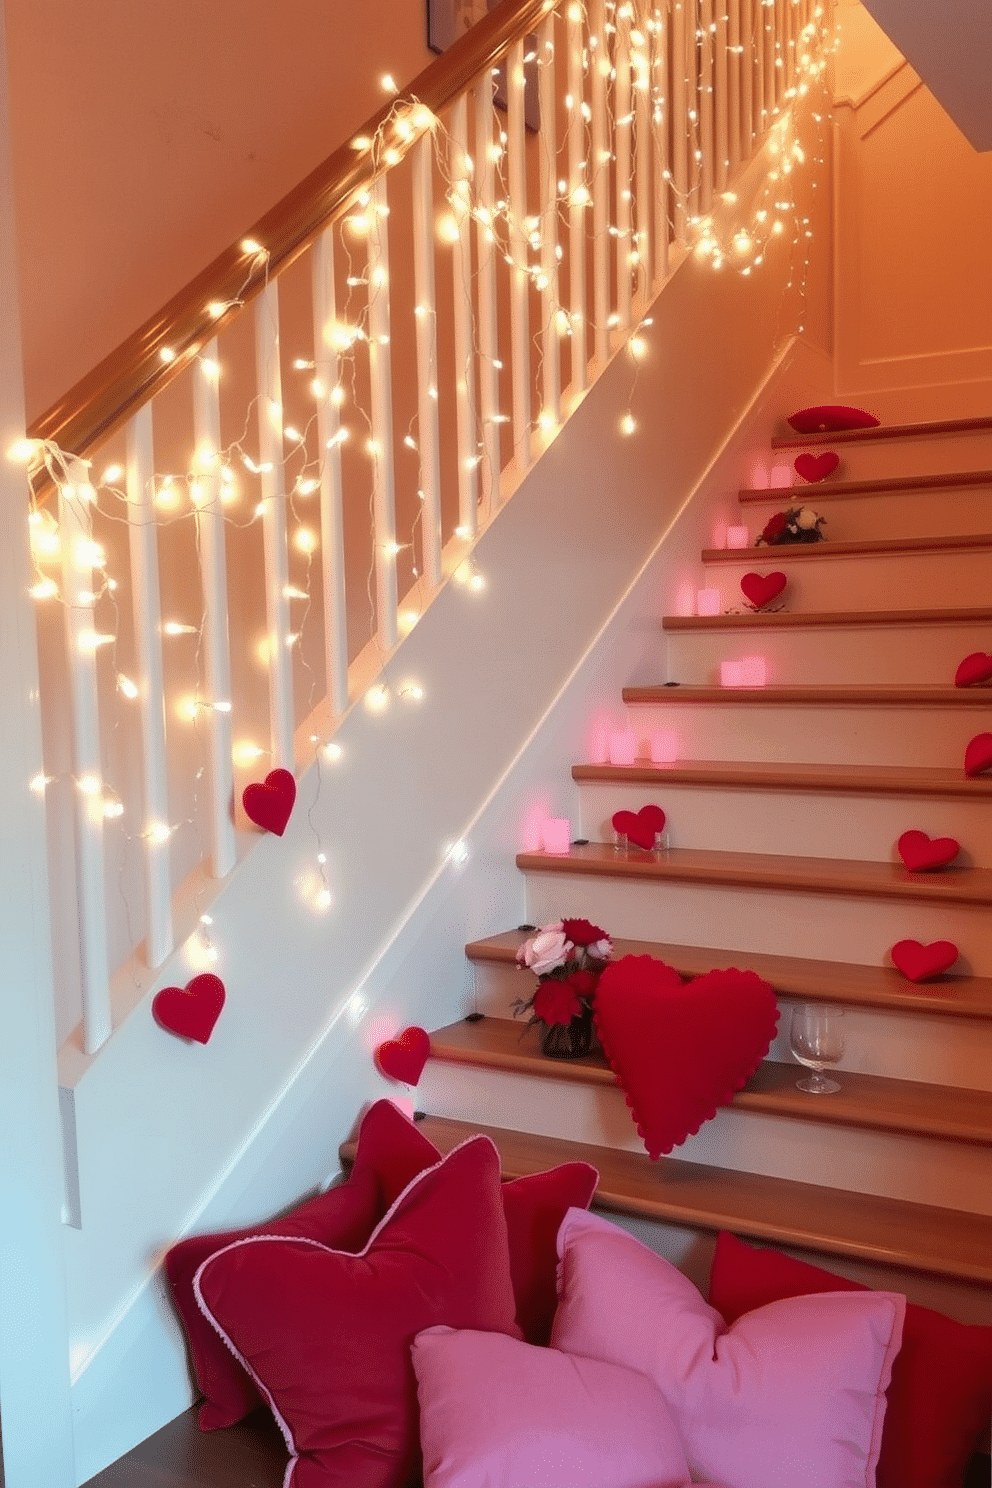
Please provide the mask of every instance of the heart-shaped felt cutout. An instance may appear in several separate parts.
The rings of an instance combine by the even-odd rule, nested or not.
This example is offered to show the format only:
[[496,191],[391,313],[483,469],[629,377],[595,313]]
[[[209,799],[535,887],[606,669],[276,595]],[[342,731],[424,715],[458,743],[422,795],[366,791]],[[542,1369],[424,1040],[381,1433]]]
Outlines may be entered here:
[[693,1134],[741,1089],[767,1053],[776,1030],[778,1011],[772,987],[751,971],[714,970],[684,985],[675,969],[649,956],[626,956],[604,968],[595,991],[594,1016],[597,1034],[651,1158],[667,1153]]
[[777,571],[764,575],[752,572],[745,574],[740,581],[740,588],[745,597],[759,610],[780,594],[786,586],[787,578],[785,574]]
[[825,452],[819,455],[807,453],[800,454],[794,461],[794,467],[801,478],[811,483],[816,483],[824,479],[836,470],[840,462],[840,458],[835,452]]
[[965,687],[980,684],[992,679],[992,654],[976,652],[964,658],[958,666],[955,676],[955,687]]
[[976,736],[966,746],[964,762],[965,775],[969,777],[975,777],[989,770],[992,766],[992,733],[984,733]]
[[666,821],[666,814],[659,806],[649,804],[636,813],[629,810],[622,810],[615,813],[611,819],[614,830],[636,845],[647,850],[654,848],[656,834],[663,832]]
[[268,831],[281,836],[290,818],[296,798],[296,784],[293,774],[288,770],[279,768],[269,772],[263,783],[252,783],[245,788],[242,799],[245,812],[251,821]]
[[959,954],[957,946],[948,941],[937,941],[927,945],[911,939],[905,939],[895,944],[890,951],[892,962],[904,977],[913,982],[922,982],[940,975],[954,964]]
[[152,1014],[161,1027],[181,1037],[206,1044],[218,1019],[225,1002],[225,988],[220,978],[213,973],[204,973],[194,977],[184,988],[172,986],[160,990],[152,1000]]
[[388,1078],[412,1085],[418,1084],[430,1051],[430,1039],[428,1033],[420,1026],[410,1026],[394,1039],[387,1040],[378,1046],[375,1052],[375,1062],[381,1073]]
[[941,868],[953,861],[960,851],[960,843],[949,837],[931,839],[925,832],[914,830],[902,833],[897,843],[897,849],[907,869],[912,872],[932,870]]

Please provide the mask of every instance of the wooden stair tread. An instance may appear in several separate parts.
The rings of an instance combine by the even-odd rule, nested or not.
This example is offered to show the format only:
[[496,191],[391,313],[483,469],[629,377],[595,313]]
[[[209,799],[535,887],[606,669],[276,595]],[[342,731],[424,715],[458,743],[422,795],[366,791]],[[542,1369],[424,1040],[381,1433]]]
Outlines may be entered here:
[[667,631],[703,631],[733,629],[839,628],[891,626],[992,625],[992,609],[982,608],[958,608],[862,611],[776,612],[746,612],[708,616],[664,616],[661,627]]
[[[503,1176],[508,1179],[543,1171],[568,1161],[586,1161],[601,1174],[593,1205],[599,1209],[708,1230],[728,1229],[741,1236],[979,1283],[992,1282],[992,1219],[968,1213],[712,1167],[666,1157],[652,1163],[644,1153],[607,1148],[429,1115],[418,1123],[421,1133],[445,1153],[476,1132],[490,1136],[500,1153]],[[343,1164],[353,1161],[355,1143],[346,1143],[340,1151]]]
[[979,551],[992,548],[992,533],[878,539],[858,541],[843,541],[825,540],[818,543],[751,546],[741,549],[705,549],[701,555],[703,563],[708,565],[741,562],[769,564],[783,561],[824,559],[853,556],[873,557],[906,554],[930,554]]
[[890,425],[883,424],[871,427],[846,430],[816,432],[805,435],[793,432],[772,438],[771,447],[775,449],[802,448],[812,445],[827,445],[857,443],[872,443],[904,438],[929,437],[987,431],[992,431],[992,417],[986,416],[973,417]]
[[673,683],[627,686],[622,689],[622,700],[627,704],[734,703],[741,701],[766,705],[855,707],[859,709],[872,706],[992,709],[992,686],[978,686],[967,688],[932,685],[907,686],[886,684],[860,685],[777,685],[753,688],[729,688],[713,685]]
[[578,782],[608,782],[653,785],[715,786],[719,787],[902,796],[958,797],[976,800],[992,799],[992,775],[968,778],[961,767],[936,767],[800,764],[726,761],[679,761],[673,764],[655,764],[648,760],[636,760],[632,765],[574,764],[571,777]]
[[992,470],[982,470],[910,475],[850,481],[827,481],[797,486],[740,489],[737,495],[741,505],[773,503],[789,508],[806,504],[807,500],[818,508],[822,502],[868,495],[895,495],[921,491],[973,489],[992,485]]
[[[614,959],[627,955],[650,955],[676,968],[685,977],[700,975],[712,969],[729,965],[754,971],[774,987],[779,996],[802,1001],[838,1002],[850,1006],[992,1020],[992,978],[947,974],[930,983],[911,984],[893,968],[762,953],[679,945],[643,940],[614,938]],[[516,952],[530,931],[515,929],[467,944],[466,955],[471,962],[516,967]]]
[[[730,1103],[736,1109],[835,1125],[860,1127],[900,1134],[961,1141],[978,1145],[992,1145],[992,1093],[840,1071],[837,1076],[843,1088],[828,1100],[815,1100],[795,1087],[803,1072],[801,1065],[767,1059]],[[617,1086],[616,1077],[600,1053],[573,1060],[553,1060],[541,1055],[537,1029],[512,1019],[485,1017],[477,1022],[460,1021],[431,1033],[431,1056],[443,1061],[593,1086]]]

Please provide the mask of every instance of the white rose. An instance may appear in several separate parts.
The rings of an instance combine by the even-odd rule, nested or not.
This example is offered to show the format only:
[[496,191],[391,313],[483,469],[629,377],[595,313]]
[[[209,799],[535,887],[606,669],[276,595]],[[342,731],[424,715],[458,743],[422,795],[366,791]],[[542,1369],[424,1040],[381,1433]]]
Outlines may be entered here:
[[594,960],[604,961],[608,960],[612,954],[613,946],[612,940],[608,937],[604,937],[593,944],[586,947],[588,953]]
[[811,509],[807,508],[802,508],[798,513],[795,520],[798,527],[804,530],[810,530],[815,528],[819,520],[817,513]]
[[524,943],[517,953],[517,960],[534,972],[539,977],[565,964],[573,947],[559,924],[544,928]]

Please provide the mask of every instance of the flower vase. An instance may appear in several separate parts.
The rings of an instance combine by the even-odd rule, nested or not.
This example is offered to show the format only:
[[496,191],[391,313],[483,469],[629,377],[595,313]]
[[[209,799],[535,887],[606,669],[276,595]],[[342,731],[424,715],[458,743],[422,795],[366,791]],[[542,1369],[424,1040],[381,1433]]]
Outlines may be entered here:
[[561,1059],[579,1058],[589,1054],[594,1044],[593,1018],[591,1009],[586,1009],[581,1013],[576,1015],[566,1024],[542,1024],[540,1032],[541,1053],[546,1057]]

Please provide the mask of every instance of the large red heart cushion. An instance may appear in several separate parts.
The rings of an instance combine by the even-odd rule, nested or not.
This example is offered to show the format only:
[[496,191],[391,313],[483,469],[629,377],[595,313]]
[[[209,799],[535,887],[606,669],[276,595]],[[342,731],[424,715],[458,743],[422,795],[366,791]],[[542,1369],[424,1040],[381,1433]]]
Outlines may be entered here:
[[926,833],[915,829],[902,834],[897,843],[897,849],[907,869],[912,872],[932,870],[941,868],[953,861],[960,851],[960,845],[955,839],[948,837],[931,839]]
[[768,1052],[779,1018],[773,988],[751,971],[714,970],[684,985],[675,969],[649,956],[626,956],[604,968],[596,987],[594,1010],[596,1030],[607,1060],[624,1092],[636,1126],[652,1159],[670,1151],[694,1133],[740,1090]]
[[965,776],[974,777],[986,772],[992,767],[992,733],[984,733],[976,736],[966,746],[964,761]]
[[206,1044],[218,1019],[225,1001],[225,989],[222,980],[213,973],[204,973],[193,978],[184,989],[174,986],[164,988],[157,993],[152,1002],[152,1014],[161,1027],[181,1037]]
[[397,1038],[385,1041],[376,1048],[375,1061],[381,1073],[387,1077],[411,1085],[418,1083],[430,1051],[430,1036],[424,1029],[418,1026],[412,1026],[404,1030]]
[[955,686],[964,687],[981,684],[992,679],[992,654],[977,652],[970,654],[959,663],[955,676]]
[[284,769],[275,769],[266,776],[264,783],[252,783],[245,788],[242,799],[245,813],[253,823],[277,835],[283,835],[294,805],[296,796],[296,782],[291,771]]
[[898,942],[891,948],[890,955],[894,965],[906,979],[916,983],[928,980],[941,974],[952,966],[958,958],[958,946],[948,941],[938,941],[925,945],[913,939],[906,939]]
[[749,572],[740,579],[740,588],[745,597],[759,610],[780,594],[786,586],[787,581],[786,574],[779,572],[773,572],[765,575]]
[[656,834],[663,832],[666,821],[666,813],[656,805],[649,804],[635,813],[626,809],[616,812],[611,819],[615,832],[625,837],[636,845],[648,850],[653,848],[655,844]]
[[801,478],[811,483],[816,483],[826,478],[838,468],[840,461],[839,456],[834,452],[826,452],[818,456],[808,453],[800,454],[794,462],[794,467]]

